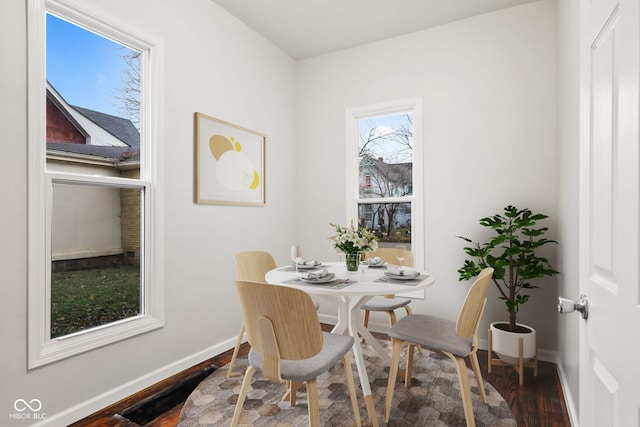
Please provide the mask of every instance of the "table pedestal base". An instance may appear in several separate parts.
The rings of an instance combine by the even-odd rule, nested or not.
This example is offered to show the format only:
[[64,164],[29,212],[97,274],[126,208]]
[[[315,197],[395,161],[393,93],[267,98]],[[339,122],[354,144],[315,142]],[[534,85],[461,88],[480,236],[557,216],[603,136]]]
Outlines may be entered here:
[[379,425],[375,409],[361,346],[361,344],[357,338],[360,334],[366,341],[387,364],[390,365],[391,359],[390,355],[386,352],[380,344],[363,325],[360,314],[360,310],[361,305],[372,298],[372,296],[344,297],[333,299],[333,304],[338,307],[338,321],[331,332],[341,334],[348,332],[350,336],[354,337],[354,343],[352,349],[359,377],[367,411],[372,427],[378,427]]

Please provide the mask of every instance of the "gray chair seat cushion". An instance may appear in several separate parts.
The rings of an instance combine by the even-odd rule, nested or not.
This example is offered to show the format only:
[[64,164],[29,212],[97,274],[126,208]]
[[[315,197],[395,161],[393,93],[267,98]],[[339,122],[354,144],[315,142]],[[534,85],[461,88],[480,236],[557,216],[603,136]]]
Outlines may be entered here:
[[464,357],[468,355],[471,349],[473,338],[463,338],[458,335],[455,330],[456,323],[452,321],[432,316],[419,314],[413,314],[403,318],[394,325],[390,330],[389,335],[394,338],[412,342],[420,345],[428,349],[443,351],[451,353],[458,356]]
[[[340,335],[326,332],[323,332],[323,346],[321,351],[316,355],[310,358],[302,360],[281,360],[281,364],[280,369],[282,378],[286,380],[299,381],[306,381],[317,377],[335,365],[351,348],[354,341],[351,336]],[[263,355],[259,352],[251,349],[248,356],[250,365],[259,371],[262,371]]]
[[372,311],[392,311],[396,309],[401,308],[409,304],[411,300],[407,298],[388,298],[377,296],[371,299],[361,306],[361,309]]

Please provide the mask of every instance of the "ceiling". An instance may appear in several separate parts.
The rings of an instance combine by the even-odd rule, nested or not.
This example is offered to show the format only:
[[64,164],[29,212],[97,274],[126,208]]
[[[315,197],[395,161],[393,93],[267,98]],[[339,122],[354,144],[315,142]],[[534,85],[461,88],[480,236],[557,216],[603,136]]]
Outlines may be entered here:
[[295,59],[306,58],[432,27],[477,15],[531,2],[536,0],[212,0],[262,35]]

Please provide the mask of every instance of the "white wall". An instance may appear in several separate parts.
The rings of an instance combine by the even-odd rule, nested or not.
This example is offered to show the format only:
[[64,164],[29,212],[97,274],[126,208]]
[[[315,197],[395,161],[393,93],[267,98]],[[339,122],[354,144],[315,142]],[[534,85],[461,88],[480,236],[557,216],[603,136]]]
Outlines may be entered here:
[[[504,206],[512,204],[549,214],[550,238],[556,238],[558,231],[557,199],[556,74],[555,1],[545,0],[456,22],[435,28],[297,62],[297,123],[299,191],[305,201],[298,204],[300,218],[305,218],[298,227],[300,244],[317,258],[336,257],[325,242],[331,232],[328,222],[345,223],[344,163],[345,109],[392,100],[421,96],[423,101],[425,183],[425,265],[436,277],[436,287],[427,290],[425,299],[412,302],[414,312],[441,315],[454,320],[469,283],[458,283],[457,270],[464,261],[463,242],[454,236],[462,235],[481,240],[484,232],[478,224],[478,218],[501,212]],[[541,349],[557,350],[556,278],[538,281],[542,289],[532,291],[532,300],[520,309],[518,320],[537,328]],[[481,331],[485,338],[489,320],[506,320],[506,309],[492,287]],[[547,255],[555,262],[557,248],[551,248]],[[378,316],[377,321],[387,324],[385,319]]]
[[[564,0],[557,2],[558,12],[558,104],[559,180],[558,193],[559,207],[558,212],[560,233],[558,239],[564,243],[559,259],[560,269],[563,273],[559,280],[558,294],[568,298],[577,299],[579,295],[579,251],[580,253],[578,222],[579,199],[578,195],[579,179],[579,112],[580,60],[579,56],[580,16],[580,0]],[[576,426],[579,404],[579,325],[582,320],[579,315],[567,315],[560,318],[558,322],[558,363],[571,418]]]
[[[65,425],[179,371],[232,347],[240,324],[240,315],[235,296],[233,254],[239,251],[259,248],[271,251],[279,262],[286,261],[293,239],[295,170],[290,166],[295,158],[294,119],[294,61],[209,0],[191,0],[186,3],[167,0],[89,0],[83,1],[164,40],[164,116],[160,118],[164,128],[164,168],[162,172],[165,202],[165,328],[33,370],[27,371],[26,323],[27,309],[27,212],[26,0],[0,1],[0,94],[0,124],[3,154],[0,158],[0,185],[2,202],[0,260],[1,271],[0,300],[4,303],[0,315],[0,423],[6,425],[16,399],[40,399],[51,425]],[[194,115],[196,110],[267,134],[267,207],[206,206],[194,204]],[[9,421],[10,425],[25,425],[29,422]]]

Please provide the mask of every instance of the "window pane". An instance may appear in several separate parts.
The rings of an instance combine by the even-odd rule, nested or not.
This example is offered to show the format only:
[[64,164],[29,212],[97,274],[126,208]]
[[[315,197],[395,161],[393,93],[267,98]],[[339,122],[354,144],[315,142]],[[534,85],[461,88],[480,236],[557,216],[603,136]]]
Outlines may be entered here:
[[379,246],[385,247],[385,242],[394,243],[411,243],[412,221],[412,216],[411,203],[358,203],[358,220],[360,225],[374,232],[379,240]]
[[412,113],[411,112],[389,116],[358,119],[359,151],[359,190],[360,198],[371,198],[411,196],[413,192],[412,176],[413,172],[413,126]]
[[51,249],[52,258],[51,269],[51,338],[58,337],[142,314],[141,295],[141,266],[140,259],[142,190],[103,186],[62,183],[54,183],[51,225],[52,232]]
[[46,102],[46,137],[47,149],[71,156],[94,156],[108,159],[114,162],[137,161],[140,157],[140,66],[141,52],[118,43],[53,15],[47,13],[46,66],[47,89]]

